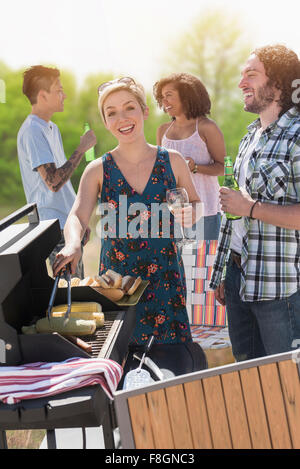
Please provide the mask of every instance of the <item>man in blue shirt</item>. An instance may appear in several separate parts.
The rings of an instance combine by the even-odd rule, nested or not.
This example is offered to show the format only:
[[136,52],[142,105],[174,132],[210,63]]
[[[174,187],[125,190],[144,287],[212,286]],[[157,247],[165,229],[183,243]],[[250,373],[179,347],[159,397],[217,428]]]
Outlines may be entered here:
[[[49,257],[52,266],[56,255],[64,245],[63,230],[66,220],[74,202],[76,196],[70,180],[73,173],[79,164],[85,152],[96,144],[96,138],[93,131],[88,132],[80,138],[80,144],[68,160],[65,157],[61,135],[59,129],[51,120],[54,113],[63,111],[66,96],[59,78],[60,74],[58,69],[41,66],[33,66],[24,72],[23,91],[32,105],[32,112],[26,119],[19,130],[17,142],[18,148],[18,155],[22,179],[26,198],[28,203],[37,202],[40,219],[44,220],[58,218],[62,232],[62,238]],[[81,278],[85,277],[81,260],[75,275]],[[86,233],[85,243],[88,239],[88,233]]]

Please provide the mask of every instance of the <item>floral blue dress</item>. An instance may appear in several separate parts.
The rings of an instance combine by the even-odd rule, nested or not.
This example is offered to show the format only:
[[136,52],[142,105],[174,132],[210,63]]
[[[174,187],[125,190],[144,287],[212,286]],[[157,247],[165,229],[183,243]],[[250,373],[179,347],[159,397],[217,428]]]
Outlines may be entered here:
[[[112,269],[124,275],[141,276],[142,279],[150,282],[136,307],[136,326],[130,343],[140,345],[146,341],[149,335],[154,334],[156,344],[165,344],[186,343],[192,341],[186,307],[186,289],[183,263],[174,239],[174,218],[167,209],[166,202],[166,189],[176,187],[176,181],[170,163],[168,151],[163,148],[158,147],[156,159],[153,169],[143,193],[139,194],[130,186],[110,153],[106,153],[102,158],[104,174],[100,202],[114,213],[115,218],[111,218],[112,223],[108,223],[108,218],[102,217],[102,227],[106,233],[102,240],[99,273],[103,273],[108,269]],[[163,221],[162,213],[168,216],[168,237],[165,229],[166,225]],[[155,208],[160,206],[164,209],[158,214]],[[130,227],[136,228],[134,233]]]

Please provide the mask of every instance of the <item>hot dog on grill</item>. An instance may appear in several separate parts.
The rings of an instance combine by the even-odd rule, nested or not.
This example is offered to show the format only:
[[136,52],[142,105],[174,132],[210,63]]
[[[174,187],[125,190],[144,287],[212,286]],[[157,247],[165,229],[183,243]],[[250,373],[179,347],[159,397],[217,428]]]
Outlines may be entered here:
[[92,353],[92,345],[87,343],[81,339],[75,336],[73,336],[71,335],[67,337],[69,341],[70,341],[76,345],[81,348],[88,353]]

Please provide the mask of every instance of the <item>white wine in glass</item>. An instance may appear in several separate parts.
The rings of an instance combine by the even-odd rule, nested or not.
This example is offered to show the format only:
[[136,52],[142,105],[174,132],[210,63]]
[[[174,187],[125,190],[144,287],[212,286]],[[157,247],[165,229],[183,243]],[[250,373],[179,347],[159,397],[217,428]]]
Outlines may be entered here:
[[[180,187],[172,189],[168,189],[166,192],[166,199],[170,212],[173,214],[176,209],[185,207],[189,205],[189,198],[186,189]],[[179,247],[183,247],[185,245],[190,244],[194,242],[194,240],[186,238],[184,232],[182,225],[180,225],[182,236],[182,240],[177,243]]]

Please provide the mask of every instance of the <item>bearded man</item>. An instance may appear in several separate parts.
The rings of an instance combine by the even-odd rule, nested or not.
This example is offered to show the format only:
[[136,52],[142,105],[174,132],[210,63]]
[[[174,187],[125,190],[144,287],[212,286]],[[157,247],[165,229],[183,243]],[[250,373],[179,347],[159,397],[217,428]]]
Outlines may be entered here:
[[239,86],[244,96],[244,110],[260,116],[248,128],[248,132],[241,141],[233,172],[241,190],[237,191],[224,187],[219,190],[222,210],[242,217],[238,220],[228,220],[223,216],[216,258],[210,286],[215,292],[216,299],[227,307],[229,331],[234,357],[239,361],[288,351],[300,345],[300,107],[299,100],[292,99],[295,95],[294,85],[300,77],[300,63],[296,54],[282,45],[261,47],[252,53],[242,71],[242,76]]

